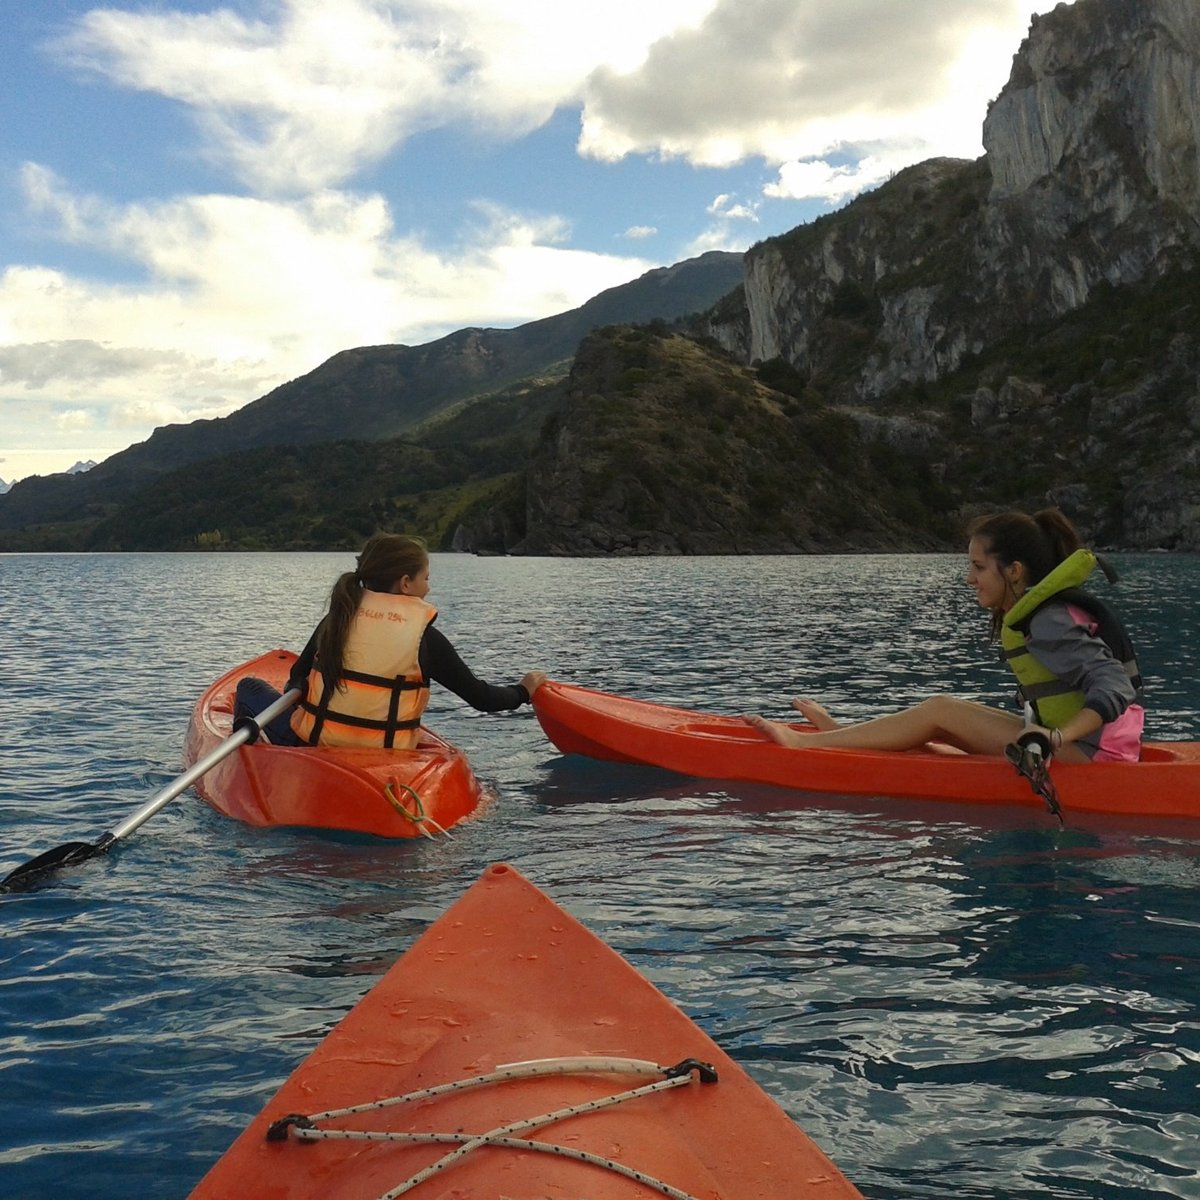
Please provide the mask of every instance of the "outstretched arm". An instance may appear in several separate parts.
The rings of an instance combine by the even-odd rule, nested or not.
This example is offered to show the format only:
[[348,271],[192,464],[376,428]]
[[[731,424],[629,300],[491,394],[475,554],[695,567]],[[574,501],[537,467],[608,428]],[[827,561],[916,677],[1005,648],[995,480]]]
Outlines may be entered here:
[[426,630],[420,646],[420,665],[426,676],[454,693],[477,710],[491,712],[514,709],[529,702],[531,693],[545,678],[538,672],[529,672],[520,683],[512,685],[495,685],[479,679],[462,660],[446,637],[431,624]]

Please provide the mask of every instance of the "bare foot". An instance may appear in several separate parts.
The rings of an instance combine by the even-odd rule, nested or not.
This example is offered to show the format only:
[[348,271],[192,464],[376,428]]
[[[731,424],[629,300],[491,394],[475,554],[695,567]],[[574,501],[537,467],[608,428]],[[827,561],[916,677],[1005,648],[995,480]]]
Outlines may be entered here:
[[790,747],[796,747],[803,743],[805,735],[781,723],[768,720],[757,714],[749,714],[742,717],[748,724],[778,744]]
[[814,700],[808,698],[798,697],[792,701],[792,707],[801,713],[809,723],[813,725],[818,731],[829,731],[840,727],[839,722],[835,720],[821,704]]

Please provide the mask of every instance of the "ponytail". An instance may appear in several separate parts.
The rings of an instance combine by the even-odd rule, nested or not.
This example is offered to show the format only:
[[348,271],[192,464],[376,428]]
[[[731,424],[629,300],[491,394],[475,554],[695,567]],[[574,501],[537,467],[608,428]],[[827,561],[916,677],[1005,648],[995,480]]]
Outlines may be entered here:
[[344,650],[351,622],[357,610],[362,590],[357,574],[353,572],[346,572],[339,576],[331,591],[328,611],[320,626],[316,651],[316,663],[321,673],[326,694],[330,694],[340,683]]
[[364,589],[388,593],[405,577],[416,577],[428,563],[428,551],[423,539],[406,535],[380,533],[369,538],[356,560],[356,570],[339,575],[331,591],[328,611],[319,628],[316,652],[316,663],[321,673],[327,694],[340,684],[346,641]]
[[1042,572],[1030,582],[1035,583],[1057,565],[1082,546],[1082,542],[1078,533],[1074,526],[1058,508],[1046,508],[1034,513],[1032,519],[1037,524],[1046,540],[1049,552],[1053,560],[1049,569]]

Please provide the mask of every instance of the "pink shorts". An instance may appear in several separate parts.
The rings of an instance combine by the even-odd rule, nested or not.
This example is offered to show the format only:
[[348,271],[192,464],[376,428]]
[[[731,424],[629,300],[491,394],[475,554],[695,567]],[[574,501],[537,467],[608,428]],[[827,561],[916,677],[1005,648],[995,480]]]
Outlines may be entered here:
[[1104,725],[1101,730],[1099,744],[1090,761],[1094,762],[1117,761],[1139,761],[1144,722],[1144,710],[1141,705],[1131,704],[1117,719]]

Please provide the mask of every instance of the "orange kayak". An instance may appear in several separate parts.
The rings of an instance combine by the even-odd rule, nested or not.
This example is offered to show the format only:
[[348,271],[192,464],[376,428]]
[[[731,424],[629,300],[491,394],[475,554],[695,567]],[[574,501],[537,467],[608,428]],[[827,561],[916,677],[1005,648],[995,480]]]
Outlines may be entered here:
[[706,1035],[637,971],[509,865],[495,864],[431,926],[309,1056],[194,1190],[192,1200],[253,1197],[257,1200],[363,1200],[411,1194],[417,1200],[643,1200],[659,1194],[695,1200],[859,1200],[861,1195],[792,1120]]
[[[548,738],[562,752],[621,762],[656,766],[694,777],[764,783],[804,791],[1042,807],[1045,803],[1007,760],[979,755],[947,755],[926,751],[890,752],[819,748],[787,748],[770,741],[737,717],[713,715],[661,705],[551,681],[539,688],[534,698],[535,712]],[[1075,764],[1052,761],[1049,771],[1063,811],[1200,818],[1200,742],[1144,743],[1142,762]]]
[[[195,785],[198,792],[218,812],[253,825],[321,827],[398,838],[433,836],[471,814],[480,802],[481,790],[465,756],[455,747],[422,726],[418,746],[411,750],[275,746],[262,741],[242,746],[205,773]],[[278,649],[236,667],[218,679],[203,694],[195,706],[184,749],[187,766],[197,762],[230,736],[235,689],[240,678],[253,675],[282,690],[297,655]]]

